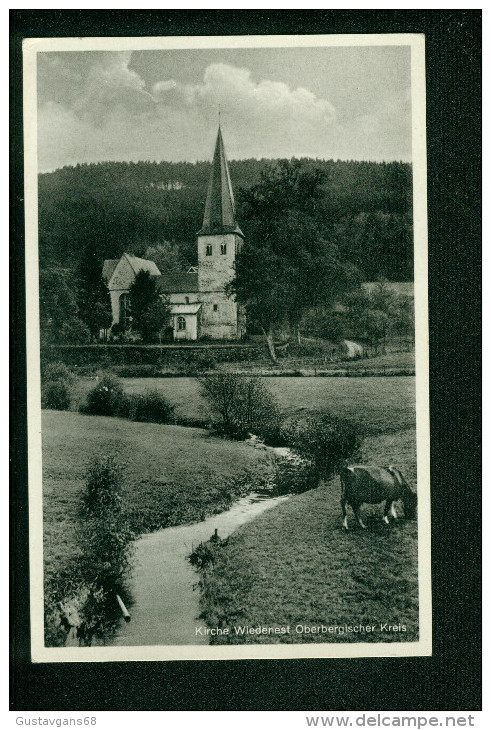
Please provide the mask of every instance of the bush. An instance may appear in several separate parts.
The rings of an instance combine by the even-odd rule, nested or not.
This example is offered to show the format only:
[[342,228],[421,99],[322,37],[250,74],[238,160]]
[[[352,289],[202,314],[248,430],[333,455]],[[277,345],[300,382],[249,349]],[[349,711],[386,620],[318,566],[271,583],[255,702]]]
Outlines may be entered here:
[[118,379],[106,374],[101,380],[87,395],[87,400],[86,405],[82,406],[81,411],[93,415],[118,416],[128,416],[130,412],[130,402],[123,389]]
[[59,410],[68,410],[71,402],[71,388],[74,383],[74,376],[68,367],[60,362],[55,362],[47,365],[42,371],[41,396],[41,403],[43,408],[47,408]]
[[62,380],[55,380],[53,381],[48,381],[42,388],[42,408],[61,410],[69,410],[71,402],[70,388],[66,381]]
[[279,495],[291,493],[300,493],[317,487],[319,482],[319,475],[314,462],[310,459],[305,459],[294,453],[289,453],[284,456],[276,458],[274,462],[274,474],[273,479],[274,493]]
[[200,379],[201,393],[209,402],[212,412],[219,416],[220,421],[214,425],[219,430],[233,438],[244,439],[250,433],[260,436],[267,444],[281,444],[280,437],[282,418],[275,399],[259,378],[241,376],[234,374],[221,373]]
[[162,393],[156,390],[149,390],[140,395],[134,396],[131,406],[131,416],[134,421],[158,423],[163,424],[172,422],[174,414],[174,406],[164,397]]
[[82,574],[88,583],[96,582],[106,588],[112,587],[121,580],[129,567],[129,546],[132,540],[132,535],[122,511],[122,469],[109,457],[99,459],[95,459],[90,466],[87,473],[85,490],[82,494],[79,509],[80,537],[82,552]]
[[323,411],[306,418],[283,429],[283,436],[288,445],[303,458],[312,461],[320,478],[328,478],[337,471],[342,462],[355,456],[358,452],[362,443],[363,435],[361,428],[349,420],[334,417],[328,411]]
[[62,362],[54,362],[46,365],[42,370],[42,380],[45,382],[61,380],[65,381],[69,386],[73,385],[75,378],[71,370]]
[[89,593],[83,605],[79,635],[86,645],[90,645],[94,635],[102,637],[116,625],[116,614],[112,614],[111,605],[114,611],[116,593],[124,591],[126,577],[130,569],[132,533],[122,510],[122,471],[109,456],[108,458],[94,460],[88,469],[85,489],[82,494],[79,509],[80,571]]
[[213,567],[218,554],[221,549],[227,545],[227,540],[222,541],[220,538],[212,538],[209,541],[198,543],[198,545],[188,557],[190,564],[199,571],[205,571]]

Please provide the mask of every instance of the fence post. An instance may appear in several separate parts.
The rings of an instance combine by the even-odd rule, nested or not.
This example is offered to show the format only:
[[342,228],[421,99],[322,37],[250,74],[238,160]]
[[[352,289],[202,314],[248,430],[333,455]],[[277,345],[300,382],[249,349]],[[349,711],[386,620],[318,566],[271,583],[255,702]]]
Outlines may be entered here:
[[119,594],[116,594],[116,598],[123,615],[125,622],[129,622],[131,618],[130,615]]

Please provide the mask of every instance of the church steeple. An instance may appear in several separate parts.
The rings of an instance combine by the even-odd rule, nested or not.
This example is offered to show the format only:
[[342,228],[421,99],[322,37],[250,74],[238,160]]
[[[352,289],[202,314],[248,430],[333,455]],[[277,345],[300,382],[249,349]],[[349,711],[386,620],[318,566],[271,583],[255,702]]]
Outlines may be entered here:
[[219,235],[229,233],[234,233],[243,236],[236,220],[235,205],[229,171],[221,130],[219,125],[207,195],[202,227],[197,235]]

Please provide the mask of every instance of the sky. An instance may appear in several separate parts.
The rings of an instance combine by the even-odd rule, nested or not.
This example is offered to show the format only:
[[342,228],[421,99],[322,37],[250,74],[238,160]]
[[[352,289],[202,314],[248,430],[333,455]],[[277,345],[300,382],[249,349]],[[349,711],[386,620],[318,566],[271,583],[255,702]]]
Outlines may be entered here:
[[148,160],[191,161],[211,159],[217,130],[219,110],[228,159],[302,157],[387,161],[411,161],[411,119],[410,48],[406,46],[228,49],[38,53],[38,157],[40,173],[68,165],[109,160],[128,161]]

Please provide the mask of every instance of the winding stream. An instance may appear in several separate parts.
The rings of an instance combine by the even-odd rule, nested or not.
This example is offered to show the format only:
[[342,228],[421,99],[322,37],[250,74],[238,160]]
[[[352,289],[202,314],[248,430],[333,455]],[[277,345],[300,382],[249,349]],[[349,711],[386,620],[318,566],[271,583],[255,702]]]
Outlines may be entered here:
[[198,619],[200,594],[197,585],[199,576],[186,558],[199,543],[208,540],[216,529],[223,540],[241,525],[288,498],[284,496],[269,498],[255,492],[235,502],[229,510],[194,524],[166,528],[142,537],[135,543],[134,567],[130,587],[134,602],[130,609],[131,619],[129,623],[122,622],[115,635],[108,638],[107,645],[125,646],[136,645],[165,645],[208,644],[208,637],[197,635],[195,629],[204,623]]

